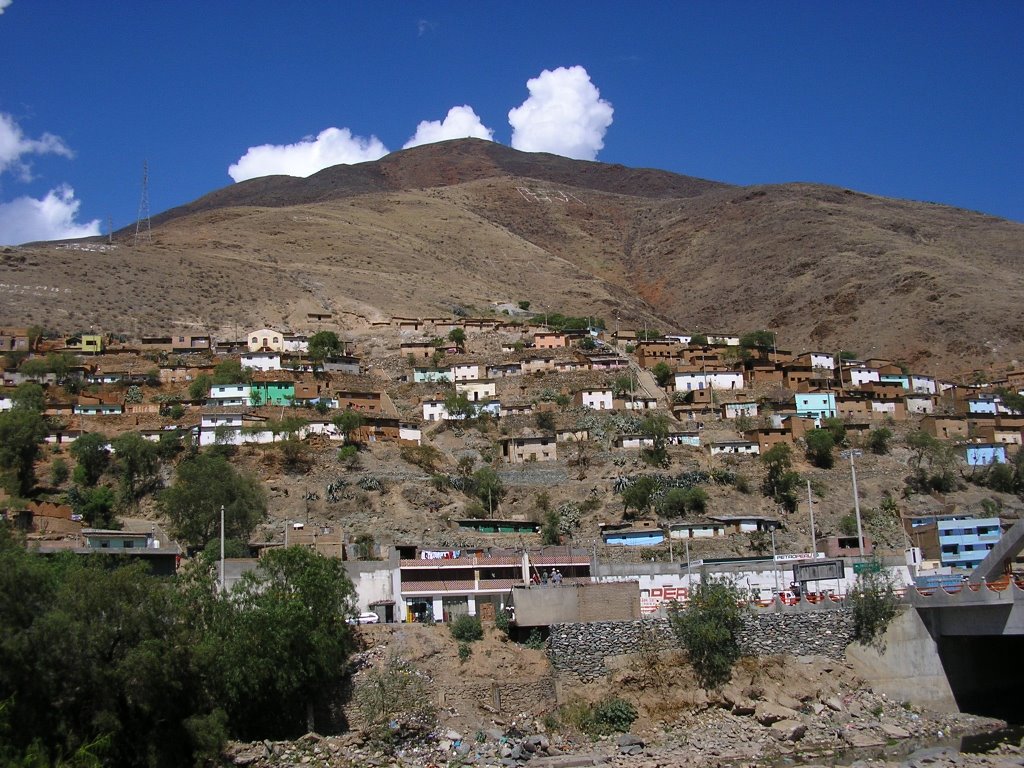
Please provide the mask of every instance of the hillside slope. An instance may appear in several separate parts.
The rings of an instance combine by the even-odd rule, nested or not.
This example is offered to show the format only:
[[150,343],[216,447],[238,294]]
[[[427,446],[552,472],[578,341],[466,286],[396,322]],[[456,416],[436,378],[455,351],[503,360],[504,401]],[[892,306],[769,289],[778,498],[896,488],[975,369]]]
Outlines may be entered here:
[[436,315],[457,306],[484,313],[496,302],[530,300],[536,310],[620,318],[622,323],[712,331],[776,330],[784,345],[890,356],[945,373],[1024,357],[1024,225],[944,206],[880,198],[822,185],[792,184],[739,188],[670,173],[519,152],[490,142],[463,139],[399,152],[375,162],[329,168],[309,178],[269,177],[232,185],[154,218],[153,242],[134,247],[125,232],[112,247],[89,242],[5,249],[2,262],[3,296],[0,324],[42,322],[65,331],[89,327],[132,333],[179,327],[225,332],[264,323],[302,327],[307,311],[332,311],[344,326],[355,327],[391,314]]

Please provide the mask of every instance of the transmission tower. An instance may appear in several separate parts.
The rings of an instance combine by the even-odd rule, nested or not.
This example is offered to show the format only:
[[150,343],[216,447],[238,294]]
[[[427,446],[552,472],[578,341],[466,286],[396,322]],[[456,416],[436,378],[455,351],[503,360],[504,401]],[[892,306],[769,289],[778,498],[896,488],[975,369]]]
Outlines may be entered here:
[[148,161],[144,161],[142,183],[142,188],[134,240],[134,245],[138,245],[141,239],[151,243],[151,225],[149,203]]

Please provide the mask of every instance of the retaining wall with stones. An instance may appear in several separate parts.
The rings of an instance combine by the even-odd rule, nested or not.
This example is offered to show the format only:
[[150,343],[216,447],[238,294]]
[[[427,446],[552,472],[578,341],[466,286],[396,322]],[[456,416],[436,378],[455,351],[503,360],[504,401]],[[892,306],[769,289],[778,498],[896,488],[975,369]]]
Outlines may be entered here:
[[[621,622],[599,622],[552,625],[547,652],[557,673],[571,673],[585,681],[604,676],[608,671],[605,662],[606,657],[633,654],[645,648],[667,649],[676,647],[676,639],[666,618]],[[743,652],[752,655],[819,655],[839,659],[843,657],[846,647],[853,639],[853,622],[850,608],[843,608],[810,612],[770,612],[746,614],[739,638]]]

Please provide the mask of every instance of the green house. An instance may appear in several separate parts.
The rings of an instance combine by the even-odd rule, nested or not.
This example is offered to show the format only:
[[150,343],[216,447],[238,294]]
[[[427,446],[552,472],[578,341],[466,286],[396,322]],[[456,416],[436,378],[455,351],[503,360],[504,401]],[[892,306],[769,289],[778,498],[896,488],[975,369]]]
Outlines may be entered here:
[[98,354],[104,351],[104,337],[100,334],[83,334],[81,337],[81,349],[83,353]]
[[462,519],[455,521],[459,528],[473,530],[482,533],[511,534],[536,533],[540,531],[540,524],[532,521],[518,520],[476,519]]
[[251,383],[250,399],[252,404],[265,405],[291,405],[295,397],[295,390],[294,381],[255,381]]

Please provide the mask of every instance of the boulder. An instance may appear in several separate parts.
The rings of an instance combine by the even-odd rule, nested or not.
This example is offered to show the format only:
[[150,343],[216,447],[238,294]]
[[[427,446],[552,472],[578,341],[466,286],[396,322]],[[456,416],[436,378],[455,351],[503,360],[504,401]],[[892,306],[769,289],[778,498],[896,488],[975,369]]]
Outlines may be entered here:
[[845,710],[842,701],[836,696],[829,696],[823,703],[830,709],[837,712],[841,712]]
[[790,741],[794,742],[799,740],[806,734],[807,726],[798,720],[790,719],[775,721],[770,727],[773,735],[781,741]]
[[903,728],[892,724],[883,724],[881,727],[882,732],[891,738],[896,739],[910,738],[910,732]]
[[799,713],[792,709],[779,705],[766,702],[759,702],[755,708],[754,717],[761,725],[768,726],[776,722],[784,720],[795,720],[799,718]]
[[877,734],[869,731],[852,730],[844,733],[844,738],[852,747],[859,748],[882,746],[885,742]]
[[638,746],[643,747],[645,743],[643,739],[631,733],[626,733],[619,736],[616,742],[619,747],[623,747]]

